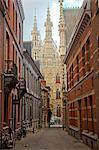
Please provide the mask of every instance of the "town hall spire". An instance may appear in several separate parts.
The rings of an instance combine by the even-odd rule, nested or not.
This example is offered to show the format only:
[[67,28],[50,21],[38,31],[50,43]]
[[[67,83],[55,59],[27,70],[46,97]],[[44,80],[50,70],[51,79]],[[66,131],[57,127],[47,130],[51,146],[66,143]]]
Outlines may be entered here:
[[59,46],[60,55],[65,55],[65,46],[66,48],[65,41],[65,28],[66,30],[64,17],[63,10],[63,0],[59,0],[60,4],[60,16],[59,25],[59,29],[60,43],[60,48]]
[[32,53],[32,58],[36,60],[39,60],[39,56],[40,50],[41,46],[40,48],[41,45],[40,34],[37,27],[37,23],[36,12],[36,8],[35,10],[34,23],[33,27],[32,36],[32,46],[33,44]]
[[46,31],[45,40],[47,41],[52,40],[52,27],[53,25],[51,21],[50,14],[50,9],[48,5],[47,14],[47,18],[45,23]]

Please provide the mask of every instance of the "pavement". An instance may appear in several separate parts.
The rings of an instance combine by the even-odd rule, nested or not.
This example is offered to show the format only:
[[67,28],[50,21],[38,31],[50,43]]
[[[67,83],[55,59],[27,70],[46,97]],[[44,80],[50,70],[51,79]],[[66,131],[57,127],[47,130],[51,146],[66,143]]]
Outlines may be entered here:
[[29,133],[26,137],[19,141],[17,141],[16,146],[12,149],[15,150],[92,150],[84,144],[80,141],[79,141],[73,137],[69,135],[68,134],[67,132],[62,130],[62,128],[45,128],[47,129],[42,129],[38,132],[33,134],[34,133]]

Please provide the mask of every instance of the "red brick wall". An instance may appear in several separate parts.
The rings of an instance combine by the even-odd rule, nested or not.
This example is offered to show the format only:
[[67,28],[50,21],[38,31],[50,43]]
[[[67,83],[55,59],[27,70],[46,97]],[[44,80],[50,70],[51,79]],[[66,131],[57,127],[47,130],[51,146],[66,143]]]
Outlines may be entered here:
[[[4,79],[2,75],[4,66],[4,47],[5,49],[4,44],[4,17],[2,13],[4,8],[3,9],[2,1],[0,1],[0,124],[3,120],[3,116],[4,108],[4,84],[3,86],[4,80],[2,79]],[[1,116],[2,114],[2,118]]]
[[97,122],[96,127],[96,131],[99,137],[99,6],[97,4],[98,1],[92,1],[92,49],[94,53],[93,60],[94,58],[93,62],[94,66],[93,65],[94,69],[94,84],[95,86],[94,85],[96,100],[96,118]]
[[[87,130],[89,131],[87,132],[92,132],[98,134],[99,136],[99,114],[98,116],[99,110],[99,76],[97,80],[94,77],[94,73],[97,69],[99,72],[99,48],[97,51],[98,54],[94,53],[97,48],[97,35],[99,35],[99,13],[97,16],[94,14],[94,19],[89,21],[84,31],[77,42],[73,44],[73,46],[71,48],[67,58],[66,61],[67,68],[66,69],[68,76],[68,80],[67,78],[68,84],[67,94],[69,102],[69,126],[72,125],[70,126],[78,127],[78,129],[82,131]],[[94,9],[95,9],[95,2],[94,0],[92,4],[93,6],[93,13],[95,13],[96,13]],[[83,55],[83,51],[82,50],[83,46],[85,46],[85,55]],[[88,37],[90,40],[89,49],[88,47]],[[78,58],[78,65],[77,62],[77,56]],[[85,59],[85,64],[84,61],[84,57]],[[79,75],[79,80],[78,77],[78,73]],[[81,120],[80,117],[80,113],[81,115]],[[96,125],[97,123],[98,120],[98,125]],[[88,56],[90,56],[90,60],[89,58]],[[86,103],[87,100],[87,105]],[[92,105],[91,103],[92,100]],[[80,107],[81,104],[81,109]]]
[[[1,38],[0,38],[0,43],[4,44],[5,47],[2,48],[2,50],[4,52],[4,58],[2,58],[2,60],[0,60],[0,66],[1,66],[0,69],[2,66],[5,66],[5,64],[1,65],[1,62],[2,60],[7,60],[8,58],[7,56],[8,56],[8,50],[6,46],[6,43],[7,41],[6,41],[6,32],[8,34],[9,37],[9,60],[13,60],[14,62],[17,65],[17,68],[18,68],[18,79],[22,77],[22,66],[23,64],[22,63],[23,56],[22,55],[23,55],[23,21],[20,14],[19,8],[17,4],[17,0],[15,0],[13,1],[13,0],[9,0],[9,7],[6,5],[6,3],[5,3],[6,1],[3,0],[2,2],[3,2],[3,4],[6,9],[6,15],[5,15],[5,25],[4,24],[2,24],[2,27],[0,26],[0,30],[2,29],[3,32],[3,27],[6,27],[4,28],[4,33],[3,33],[0,31],[0,36]],[[9,93],[9,96],[8,96],[8,121],[11,119],[12,116],[11,116],[12,115],[12,92],[14,96],[16,95],[17,96],[18,93],[16,92],[16,90],[14,89]],[[17,118],[16,118],[16,121],[18,121],[18,111],[20,111],[18,109],[16,109],[16,116]],[[14,14],[16,14],[17,13],[17,21],[16,21],[16,15],[14,15],[14,22],[13,22],[13,12],[14,12]],[[20,34],[19,34],[19,24],[20,24],[20,28],[21,28]],[[3,117],[2,120],[4,121],[4,113],[3,113]],[[20,42],[19,42],[19,38],[21,37]],[[4,106],[2,105],[2,108],[4,108]],[[21,105],[20,105],[20,110],[21,110]],[[3,40],[5,40],[4,43],[3,43]],[[5,37],[1,37],[1,36],[5,36]],[[14,56],[14,60],[13,60],[13,56]],[[21,117],[21,113],[20,113],[20,117]],[[0,14],[0,17],[1,17],[1,14]],[[16,27],[17,27],[17,30],[16,30]],[[13,51],[14,51],[14,54],[13,54]],[[18,106],[15,107],[18,108]],[[1,54],[3,54],[2,52]],[[1,23],[1,20],[0,20]],[[1,47],[1,44],[0,44]],[[20,118],[21,121],[21,118]],[[13,8],[15,8],[13,9]],[[13,10],[15,10],[13,11]],[[1,13],[1,11],[0,12]],[[21,64],[19,65],[19,64]],[[3,98],[3,99],[5,99]],[[13,6],[14,6],[14,7]],[[7,7],[8,7],[8,8]],[[3,21],[3,20],[2,20]],[[17,23],[17,24],[16,24]],[[13,48],[14,47],[14,48]],[[0,50],[1,51],[1,50]],[[1,57],[0,57],[1,58]],[[5,62],[4,62],[5,63]],[[4,91],[3,92],[4,92]]]

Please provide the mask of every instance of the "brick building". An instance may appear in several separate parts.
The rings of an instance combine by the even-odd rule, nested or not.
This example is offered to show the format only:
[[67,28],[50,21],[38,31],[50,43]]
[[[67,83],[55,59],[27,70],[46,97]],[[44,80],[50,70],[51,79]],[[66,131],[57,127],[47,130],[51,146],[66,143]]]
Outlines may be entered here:
[[1,21],[0,19],[1,24],[0,25],[0,46],[2,46],[1,50],[0,59],[0,75],[2,72],[2,79],[0,82],[0,83],[2,86],[2,104],[0,105],[2,108],[2,112],[0,108],[0,111],[2,120],[1,123],[2,127],[1,128],[4,133],[9,131],[9,127],[12,131],[18,131],[21,126],[21,99],[25,93],[26,91],[26,86],[25,88],[26,83],[22,76],[23,58],[23,28],[24,14],[22,5],[21,0],[13,0],[15,1],[9,0],[4,0],[0,1],[0,9],[3,10],[1,6],[2,6],[2,4],[5,9],[5,11],[3,15],[2,16],[3,11],[0,11],[0,15],[2,19]]
[[[4,91],[3,93],[4,89],[4,83],[3,85],[4,81],[4,75],[3,74],[4,70],[4,66],[3,68],[4,64],[4,48],[5,50],[4,41],[4,34],[5,26],[4,28],[5,20],[5,9],[3,1],[0,1],[0,131],[1,131],[3,126],[2,127],[3,117],[4,107],[2,107],[4,104],[3,105],[4,101]],[[0,133],[1,135],[1,132]]]
[[99,149],[98,144],[97,145],[99,138],[99,115],[98,117],[99,109],[99,0],[84,0],[82,7],[81,7],[77,23],[73,32],[70,40],[68,44],[68,47],[66,52],[65,61],[67,72],[67,88],[68,110],[68,129],[70,134],[78,138],[81,138],[85,144],[89,145],[92,149],[93,148]]

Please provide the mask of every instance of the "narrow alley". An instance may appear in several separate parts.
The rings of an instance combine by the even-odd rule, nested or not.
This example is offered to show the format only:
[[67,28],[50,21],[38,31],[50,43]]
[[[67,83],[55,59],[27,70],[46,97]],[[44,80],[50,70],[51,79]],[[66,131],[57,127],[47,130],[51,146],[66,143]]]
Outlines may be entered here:
[[24,150],[22,149],[27,150],[90,150],[90,148],[85,145],[80,141],[77,140],[71,136],[69,136],[66,132],[61,129],[63,128],[49,128],[51,129],[45,128],[47,129],[43,129],[38,132],[34,134],[31,133],[27,135],[27,137],[22,139],[21,141],[18,141],[14,149],[13,147],[13,150]]

